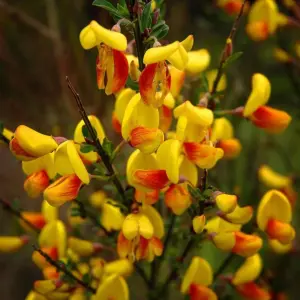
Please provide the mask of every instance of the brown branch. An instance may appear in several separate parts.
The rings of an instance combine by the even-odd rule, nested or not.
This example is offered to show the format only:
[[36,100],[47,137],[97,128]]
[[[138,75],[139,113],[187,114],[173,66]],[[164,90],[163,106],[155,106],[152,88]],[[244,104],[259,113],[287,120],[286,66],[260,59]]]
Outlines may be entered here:
[[[229,56],[225,55],[227,47],[227,41],[230,40],[232,41],[233,40],[239,25],[241,17],[242,17],[245,5],[247,1],[248,0],[244,0],[243,4],[241,7],[240,11],[235,20],[232,27],[228,37],[227,37],[223,51],[222,50],[222,55],[218,69],[217,75],[213,83],[213,85],[212,89],[210,93],[213,95],[215,93],[216,93],[218,85],[220,81],[221,77],[223,73],[223,66],[225,62],[228,57]],[[214,102],[212,101],[210,101],[210,104]]]
[[62,272],[68,277],[74,281],[76,281],[76,282],[87,290],[95,294],[97,290],[90,286],[86,283],[72,274],[73,273],[69,271],[64,264],[54,260],[46,253],[44,252],[38,247],[34,245],[33,244],[34,251],[36,251],[40,254],[46,259],[48,263],[55,267],[57,270]]
[[40,229],[38,228],[32,223],[22,216],[22,213],[18,210],[13,208],[10,203],[0,198],[0,204],[2,205],[3,209],[7,211],[21,220],[27,225],[31,228],[38,233],[40,233]]
[[0,0],[0,8],[7,12],[8,14],[16,17],[21,21],[27,25],[31,27],[37,31],[42,35],[48,38],[52,39],[56,39],[58,37],[57,36],[53,30],[51,30],[45,25],[30,16],[17,8],[12,6],[5,2]]
[[92,139],[93,144],[96,148],[97,153],[98,153],[102,160],[107,170],[109,176],[114,184],[116,188],[125,203],[126,199],[125,192],[121,183],[117,177],[110,160],[110,158],[105,151],[102,146],[98,138],[88,117],[82,102],[80,96],[76,90],[75,89],[68,77],[66,77],[67,84],[75,99],[78,107],[78,110],[87,128]]

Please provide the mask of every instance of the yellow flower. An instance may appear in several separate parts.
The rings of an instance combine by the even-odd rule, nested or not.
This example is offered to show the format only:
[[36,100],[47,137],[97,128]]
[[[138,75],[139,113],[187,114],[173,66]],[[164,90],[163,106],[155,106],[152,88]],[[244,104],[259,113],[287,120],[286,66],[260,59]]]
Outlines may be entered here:
[[47,174],[43,169],[42,171],[36,172],[32,174],[27,177],[24,183],[24,189],[27,193],[29,197],[34,198],[35,198],[39,197],[42,192],[46,189],[49,184],[49,178]]
[[89,184],[90,180],[90,177],[82,161],[73,141],[69,140],[59,145],[55,153],[54,159],[55,167],[56,171],[61,175],[67,175],[76,174],[79,179],[85,184]]
[[253,113],[260,107],[264,105],[268,102],[271,92],[271,85],[267,77],[262,74],[257,73],[253,75],[252,80],[252,90],[245,105],[243,113],[244,117],[248,117]]
[[59,212],[57,208],[52,206],[45,200],[43,200],[42,203],[41,207],[41,211],[46,221],[49,222],[53,221],[58,219],[58,214]]
[[295,237],[295,230],[290,224],[292,217],[291,205],[288,200],[284,194],[276,190],[270,190],[264,195],[259,204],[257,212],[257,222],[258,226],[261,230],[266,232],[269,238],[278,240],[281,244],[289,244]]
[[26,296],[25,300],[46,300],[48,299],[44,296],[34,291],[30,291],[28,295]]
[[104,203],[102,207],[100,219],[103,226],[107,231],[118,230],[120,230],[122,226],[124,220],[124,216],[121,211],[119,207],[115,206],[116,204],[117,206],[117,202],[112,199],[106,198]]
[[55,150],[58,146],[55,140],[50,136],[45,135],[38,132],[24,125],[19,125],[16,130],[13,138],[10,142],[10,149],[13,154],[19,159],[23,161],[33,160],[34,159],[45,155]]
[[265,185],[270,188],[280,189],[291,185],[292,181],[290,177],[282,175],[276,172],[270,167],[266,165],[261,165],[258,171],[258,175],[261,182]]
[[38,242],[39,242],[40,247],[56,247],[58,251],[58,256],[60,259],[64,257],[65,257],[67,240],[67,234],[65,226],[63,222],[59,220],[55,220],[46,224],[43,228],[39,236]]
[[20,236],[22,237],[15,236],[17,237],[11,236],[0,236],[0,252],[7,253],[14,252],[18,250],[26,244],[28,243],[29,239],[27,236]]
[[201,299],[216,300],[217,298],[216,294],[210,289],[207,287],[212,283],[213,277],[213,273],[211,267],[207,261],[199,257],[196,256],[192,258],[191,263],[184,276],[181,286],[181,292],[185,294],[189,292],[191,299]]
[[209,65],[210,63],[210,55],[207,49],[198,49],[200,50],[192,51],[188,52],[188,62],[185,68],[187,72],[187,74],[194,75],[204,71]]
[[177,68],[170,66],[169,65],[169,70],[171,77],[171,84],[170,91],[173,96],[173,97],[177,97],[179,94],[184,83],[185,76],[185,72],[177,69]]
[[103,27],[95,21],[90,21],[92,22],[82,30],[80,34],[80,42],[83,48],[87,50],[97,46],[101,43],[103,43],[112,48],[121,51],[125,51],[127,47],[127,41],[125,36],[119,32],[108,30]]
[[123,277],[117,275],[117,274],[113,274],[108,276],[100,283],[95,296],[95,299],[108,300],[112,299],[117,300],[129,300],[129,290],[126,282]]
[[204,214],[199,216],[194,217],[192,223],[194,232],[196,232],[198,234],[202,233],[205,227],[206,222],[206,218]]
[[145,105],[141,99],[140,94],[136,94],[130,101],[127,106],[125,112],[122,123],[122,135],[124,139],[128,141],[134,147],[139,149],[144,153],[149,154],[155,151],[164,139],[163,132],[158,128],[159,124],[159,113],[158,109],[151,106]]
[[251,7],[248,17],[248,24],[246,30],[249,36],[255,41],[265,40],[270,35],[274,34],[277,28],[278,13],[278,9],[275,1],[271,0],[257,0]]
[[130,156],[127,162],[126,174],[129,185],[130,185],[140,190],[148,192],[148,191],[157,189],[161,189],[166,186],[169,182],[169,180],[165,170],[159,169],[157,160],[155,154],[145,154],[136,149]]
[[[127,47],[127,41],[125,36],[118,32],[111,30],[107,30],[95,21],[90,21],[92,22],[82,30],[79,37],[81,44],[84,49],[90,49],[97,46],[98,48],[98,54],[96,62],[97,83],[99,89],[105,89],[105,93],[108,95],[119,92],[125,86],[129,71],[127,59],[123,51],[125,51]],[[105,76],[107,80],[105,85]]]
[[218,233],[231,232],[238,231],[241,229],[242,225],[240,224],[236,224],[230,223],[227,221],[217,216],[218,217],[214,217],[208,220],[206,225],[205,228],[208,234],[209,232],[209,234],[214,233],[212,234]]
[[244,262],[234,274],[232,281],[233,285],[239,285],[256,280],[259,276],[262,270],[263,265],[262,264],[262,260],[259,254],[255,254],[255,255],[248,257]]
[[278,254],[284,254],[292,250],[293,248],[293,243],[283,244],[278,241],[279,240],[273,239],[269,239],[268,242],[268,244],[272,251]]

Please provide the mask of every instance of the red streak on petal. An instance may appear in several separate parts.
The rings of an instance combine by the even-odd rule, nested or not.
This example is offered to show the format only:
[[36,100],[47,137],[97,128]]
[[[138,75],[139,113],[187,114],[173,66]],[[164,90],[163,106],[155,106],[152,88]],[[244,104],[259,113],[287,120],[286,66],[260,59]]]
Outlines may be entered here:
[[140,76],[139,81],[140,92],[142,99],[145,103],[149,105],[152,102],[156,92],[155,88],[153,84],[154,79],[156,72],[157,63],[153,63],[155,64],[150,64],[145,67]]
[[267,291],[258,286],[256,283],[252,282],[250,282],[237,286],[237,290],[241,295],[247,299],[256,300],[266,300],[271,299],[270,293]]
[[136,182],[148,188],[153,189],[161,189],[165,187],[169,182],[167,175],[165,170],[136,170],[133,175]]
[[112,93],[117,93],[120,89],[124,87],[128,76],[129,70],[128,62],[124,53],[123,52],[112,49],[114,64],[114,73],[113,80]]

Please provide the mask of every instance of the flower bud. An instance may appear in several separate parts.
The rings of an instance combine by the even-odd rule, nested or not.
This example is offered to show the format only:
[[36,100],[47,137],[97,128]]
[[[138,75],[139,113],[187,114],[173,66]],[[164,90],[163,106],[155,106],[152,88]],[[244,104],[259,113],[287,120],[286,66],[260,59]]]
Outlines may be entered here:
[[90,256],[94,253],[99,251],[102,250],[102,246],[99,244],[84,240],[73,237],[69,237],[68,242],[68,247],[70,248],[79,255],[82,256]]
[[240,154],[242,146],[239,140],[235,138],[231,138],[233,139],[229,139],[221,140],[219,141],[216,146],[224,151],[224,158],[226,158],[230,159],[235,158]]
[[273,54],[276,60],[283,63],[289,63],[291,61],[291,57],[290,56],[287,52],[280,48],[275,48]]
[[271,299],[271,296],[269,292],[262,288],[257,285],[256,283],[252,282],[248,282],[246,283],[245,283],[236,287],[236,289],[238,292],[243,298],[250,299],[268,300]]
[[179,184],[172,184],[165,193],[165,202],[166,206],[170,208],[174,214],[179,215],[183,214],[188,208],[191,205],[192,201],[191,197],[185,185]]
[[134,81],[138,81],[141,73],[139,69],[138,68],[138,67],[134,61],[132,60],[130,64],[129,65],[129,74],[130,78]]
[[216,202],[217,207],[224,213],[227,214],[233,212],[237,205],[237,196],[235,195],[224,194],[219,192],[215,192],[213,195],[214,199]]
[[46,172],[47,171],[42,170],[37,172],[36,172],[28,176],[24,183],[24,188],[28,195],[28,196],[32,198],[36,198],[48,187],[49,183],[49,178]]
[[291,178],[287,176],[284,176],[276,172],[268,166],[266,165],[261,165],[258,171],[258,176],[260,181],[265,185],[270,188],[280,189],[290,185],[292,182]]
[[205,215],[200,215],[202,216],[198,216],[194,217],[192,222],[193,224],[193,229],[195,233],[199,234],[203,232],[206,222],[206,218]]
[[15,236],[0,236],[0,252],[7,253],[9,253],[14,252],[18,250],[23,246],[28,243],[29,239],[29,237],[27,236],[13,237]]

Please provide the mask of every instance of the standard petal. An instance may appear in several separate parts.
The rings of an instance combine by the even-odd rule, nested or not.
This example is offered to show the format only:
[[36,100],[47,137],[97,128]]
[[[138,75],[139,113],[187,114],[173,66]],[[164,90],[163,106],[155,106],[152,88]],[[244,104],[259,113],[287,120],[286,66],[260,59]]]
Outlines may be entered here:
[[178,41],[176,41],[166,46],[163,46],[151,48],[146,51],[143,61],[146,65],[155,63],[166,60],[167,59],[176,51],[178,50],[179,46],[180,45]]

